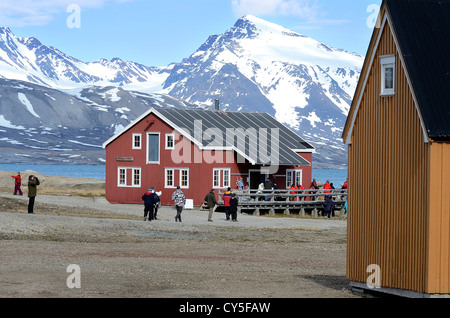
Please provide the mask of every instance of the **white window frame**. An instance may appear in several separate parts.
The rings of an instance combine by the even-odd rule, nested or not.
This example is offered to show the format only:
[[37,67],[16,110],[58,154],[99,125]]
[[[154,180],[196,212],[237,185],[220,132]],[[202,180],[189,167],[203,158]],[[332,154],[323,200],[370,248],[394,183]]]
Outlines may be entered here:
[[[213,171],[213,188],[218,189],[231,187],[231,168],[214,168]],[[227,172],[228,177],[228,181],[226,184],[225,175],[225,171]],[[216,173],[217,171],[217,176],[217,180],[215,179]]]
[[[146,163],[149,164],[160,164],[161,150],[161,146],[160,133],[158,132],[147,132],[146,152]],[[156,161],[149,161],[149,135],[158,135],[158,160]]]
[[[220,174],[221,176],[220,170],[221,169],[213,169],[213,188],[220,188],[220,183],[221,185],[220,179],[221,181]],[[216,172],[217,174],[217,180],[216,177]]]
[[[171,133],[169,134],[165,134],[165,149],[167,150],[171,150],[175,149],[175,134]],[[169,138],[170,136],[172,139],[172,146],[168,146]]]
[[[190,185],[189,178],[190,178],[189,173],[189,168],[165,168],[164,177],[164,187],[167,188],[176,188],[175,181],[175,172],[178,171],[179,175],[179,184],[180,188],[187,189],[189,189],[189,183]],[[172,175],[172,180],[171,184],[168,184],[168,172],[170,171]],[[187,177],[186,184],[183,183],[183,171],[187,172]]]
[[[391,96],[395,94],[395,80],[396,82],[395,75],[395,56],[393,55],[387,55],[389,56],[384,56],[380,57],[380,67],[381,75],[380,84],[381,86],[380,91],[380,95],[383,96]],[[385,78],[387,68],[391,68],[393,69],[392,80],[392,88],[386,88],[386,76]]]
[[[142,134],[138,133],[133,133],[132,136],[132,149],[142,149]],[[137,137],[139,138],[138,143],[139,141],[139,145],[137,147],[136,145],[136,137]]]
[[[222,169],[223,177],[222,179],[223,185],[224,188],[231,187],[231,169],[227,168],[229,169]],[[226,183],[225,176],[225,172],[227,172],[227,177],[228,179],[226,184],[225,181]]]
[[[141,187],[141,183],[142,177],[141,168],[135,167],[118,167],[117,184],[118,187],[127,188],[139,188]],[[128,183],[127,177],[129,169],[130,170],[132,171],[131,176],[132,174],[132,184],[130,185],[126,184]],[[138,183],[136,184],[135,180],[136,172],[138,172]],[[122,175],[121,171],[124,171],[124,174]]]
[[[141,181],[142,179],[141,168],[132,168],[133,186],[134,187],[141,187]],[[137,173],[138,179],[138,183],[136,183],[136,171]]]
[[[165,188],[175,188],[175,169],[171,168],[165,168],[164,177],[164,182]],[[168,171],[171,171],[172,175],[172,185],[168,184]]]
[[[118,167],[118,178],[117,183],[118,187],[126,187],[127,185],[127,169],[123,167]],[[122,176],[122,171],[124,171],[123,175],[123,179]]]
[[[187,189],[189,188],[189,169],[185,168],[180,168],[182,169],[179,169],[179,181],[180,188]],[[183,181],[183,172],[187,172],[187,178],[186,183],[184,186]]]
[[[291,183],[295,186],[299,184],[302,185],[302,179],[303,169],[287,169],[286,172],[286,189],[289,189],[291,185]],[[288,179],[290,179],[290,182],[288,182]]]

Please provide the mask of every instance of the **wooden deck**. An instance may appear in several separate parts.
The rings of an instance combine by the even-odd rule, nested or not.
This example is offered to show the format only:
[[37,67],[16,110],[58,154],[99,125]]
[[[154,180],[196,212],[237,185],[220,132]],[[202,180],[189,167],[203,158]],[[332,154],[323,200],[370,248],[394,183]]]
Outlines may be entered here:
[[[297,190],[298,192],[294,194],[289,193],[293,190],[265,190],[269,192],[258,193],[258,190],[231,190],[237,196],[239,201],[238,206],[238,213],[247,213],[255,215],[259,215],[267,213],[274,216],[276,212],[281,212],[287,215],[292,214],[298,214],[302,216],[310,215],[316,217],[323,215],[324,195],[330,195],[335,205],[334,216],[344,216],[345,212],[345,205],[347,198],[347,190],[339,189],[332,189],[328,190],[320,189],[306,189],[304,190]],[[224,211],[224,204],[222,196],[226,191],[219,190],[217,211]],[[206,210],[206,203],[204,203],[201,209]],[[330,191],[326,194],[324,191]]]

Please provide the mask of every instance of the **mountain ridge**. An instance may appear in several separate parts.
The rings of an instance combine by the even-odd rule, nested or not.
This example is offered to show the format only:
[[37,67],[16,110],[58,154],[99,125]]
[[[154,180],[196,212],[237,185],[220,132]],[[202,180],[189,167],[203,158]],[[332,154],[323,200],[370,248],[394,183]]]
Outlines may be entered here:
[[[267,112],[316,146],[313,165],[317,167],[344,167],[346,163],[346,150],[343,145],[340,136],[359,76],[364,57],[341,49],[337,49],[273,23],[249,15],[241,18],[228,30],[221,34],[212,35],[192,54],[181,62],[162,67],[145,66],[141,64],[116,58],[110,60],[102,59],[91,62],[83,62],[50,46],[46,46],[37,39],[16,37],[8,28],[0,28],[0,78],[29,82],[68,93],[91,106],[90,100],[85,100],[76,94],[93,86],[98,93],[104,87],[114,87],[124,90],[140,91],[144,94],[158,93],[162,96],[173,96],[180,102],[177,107],[185,107],[181,101],[190,107],[211,108],[216,98],[220,100],[222,109],[226,111],[248,111]],[[14,97],[10,102],[24,104],[19,98]],[[8,115],[0,111],[4,119]],[[106,110],[96,107],[100,112]]]

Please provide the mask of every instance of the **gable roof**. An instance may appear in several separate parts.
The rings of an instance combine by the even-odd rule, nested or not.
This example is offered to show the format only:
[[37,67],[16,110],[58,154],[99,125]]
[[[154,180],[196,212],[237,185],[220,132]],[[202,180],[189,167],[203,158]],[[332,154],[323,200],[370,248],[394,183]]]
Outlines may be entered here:
[[450,10],[450,0],[386,0],[387,9],[391,17],[391,21],[404,59],[428,135],[433,140],[450,140]]
[[353,128],[367,81],[383,30],[386,26],[392,32],[403,67],[407,74],[409,86],[413,94],[415,105],[418,111],[425,141],[431,140],[450,140],[450,60],[448,56],[450,41],[450,0],[384,0],[378,18],[381,26],[374,29],[360,78],[352,104],[342,136],[344,143],[350,143]]
[[279,122],[267,113],[231,112],[191,109],[151,108],[117,134],[103,144],[104,148],[147,116],[153,113],[193,143],[203,150],[233,150],[253,164],[302,165],[312,165],[295,152],[315,152],[315,148],[294,132]]

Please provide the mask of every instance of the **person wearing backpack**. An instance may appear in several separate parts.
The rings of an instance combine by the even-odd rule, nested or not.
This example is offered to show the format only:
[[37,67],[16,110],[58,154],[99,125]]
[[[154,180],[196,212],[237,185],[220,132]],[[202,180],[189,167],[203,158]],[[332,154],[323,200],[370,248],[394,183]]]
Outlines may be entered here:
[[151,187],[142,197],[143,202],[144,200],[144,221],[147,220],[147,214],[148,216],[148,221],[153,221],[151,220],[156,219],[155,214],[155,207],[158,203],[160,200],[158,196],[154,191],[154,187]]
[[15,184],[14,195],[17,195],[17,193],[22,196],[23,194],[21,188],[21,179],[20,172],[18,172],[17,176],[10,176],[15,179]]

